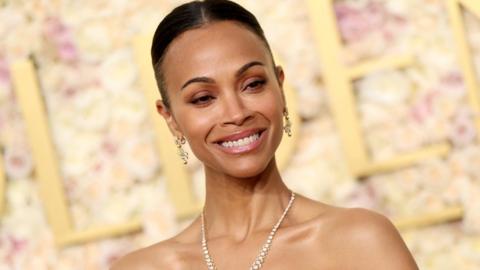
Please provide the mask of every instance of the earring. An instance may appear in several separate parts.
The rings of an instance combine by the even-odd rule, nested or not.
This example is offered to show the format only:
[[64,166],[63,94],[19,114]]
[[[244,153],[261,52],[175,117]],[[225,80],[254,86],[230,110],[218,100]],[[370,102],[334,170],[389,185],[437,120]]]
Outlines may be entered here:
[[175,139],[175,143],[177,147],[178,151],[178,154],[183,161],[183,162],[186,166],[188,159],[188,152],[185,151],[182,146],[186,143],[186,140],[184,136],[180,137],[178,137]]
[[283,128],[286,134],[290,137],[292,136],[292,132],[291,128],[292,124],[289,117],[287,108],[285,108],[283,112],[284,117],[286,122]]

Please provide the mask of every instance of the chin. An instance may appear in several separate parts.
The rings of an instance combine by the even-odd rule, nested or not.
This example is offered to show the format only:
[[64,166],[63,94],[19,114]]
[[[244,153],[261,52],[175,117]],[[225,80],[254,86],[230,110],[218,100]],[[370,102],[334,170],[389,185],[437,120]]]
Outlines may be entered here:
[[274,162],[274,158],[269,161],[252,160],[241,162],[231,163],[223,165],[223,171],[227,174],[233,177],[240,178],[250,178],[255,177],[261,174],[269,167],[268,165],[272,162]]

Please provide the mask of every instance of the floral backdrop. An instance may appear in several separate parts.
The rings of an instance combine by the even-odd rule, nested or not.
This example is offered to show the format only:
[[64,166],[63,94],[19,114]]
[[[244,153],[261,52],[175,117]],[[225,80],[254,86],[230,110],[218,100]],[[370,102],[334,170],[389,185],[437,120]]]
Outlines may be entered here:
[[[155,150],[147,108],[153,102],[145,100],[140,87],[131,41],[137,35],[154,30],[161,18],[182,1],[172,0],[57,1],[23,0],[0,0],[0,144],[4,157],[7,180],[6,193],[6,211],[0,220],[0,270],[42,269],[107,269],[111,262],[127,252],[170,237],[188,223],[176,221],[174,208],[168,198],[162,174],[162,163]],[[349,174],[323,85],[322,65],[316,51],[305,2],[296,0],[270,1],[243,0],[238,2],[257,15],[273,48],[284,62],[287,80],[298,93],[302,123],[298,145],[290,164],[283,172],[287,184],[294,190],[312,198],[337,205],[368,207],[392,218],[432,212],[453,205],[463,205],[466,216],[460,221],[401,232],[421,269],[480,269],[480,147],[473,121],[475,116],[469,108],[463,77],[454,52],[454,44],[444,0],[348,0],[335,2],[335,11],[345,47],[345,60],[351,63],[374,57],[407,53],[414,55],[417,62],[412,68],[374,72],[355,82],[358,110],[369,151],[374,159],[383,159],[441,141],[449,141],[453,147],[448,157],[424,160],[420,164],[392,172],[371,176],[361,181]],[[9,66],[15,61],[29,56],[35,61],[50,121],[53,139],[60,161],[62,175],[75,227],[80,230],[96,225],[114,224],[140,216],[144,229],[140,233],[64,248],[57,248],[44,214],[33,175],[34,166],[12,84]],[[465,22],[475,62],[480,69],[480,19],[465,11]],[[203,192],[202,168],[197,160],[188,165],[195,179],[195,188],[201,198]]]

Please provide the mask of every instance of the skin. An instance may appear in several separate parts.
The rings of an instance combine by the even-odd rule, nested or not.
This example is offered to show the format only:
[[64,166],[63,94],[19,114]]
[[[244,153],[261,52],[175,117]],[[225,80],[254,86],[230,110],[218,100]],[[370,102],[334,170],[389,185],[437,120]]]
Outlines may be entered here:
[[[161,100],[157,101],[158,112],[165,118],[173,135],[186,137],[194,153],[205,165],[206,189],[205,215],[207,236],[210,253],[219,269],[248,269],[265,241],[268,234],[283,212],[290,197],[290,191],[283,182],[275,162],[274,154],[282,138],[282,112],[286,106],[282,88],[284,73],[280,67],[275,67],[264,43],[254,34],[238,23],[226,21],[211,23],[203,27],[185,32],[174,40],[167,51],[162,65],[172,109],[165,108]],[[336,207],[312,200],[298,194],[293,205],[276,234],[273,244],[262,269],[392,269],[418,269],[414,260],[398,232],[389,220],[381,215],[365,209]],[[176,236],[123,257],[113,266],[112,270],[137,269],[142,270],[165,269],[206,269],[200,243],[200,219],[196,218],[190,225]],[[214,142],[235,132],[257,127],[266,129],[264,142],[254,151],[240,155],[224,154]],[[249,67],[237,77],[239,69],[252,62],[263,63]],[[203,78],[201,82],[194,82],[181,89],[188,80],[199,77]]]

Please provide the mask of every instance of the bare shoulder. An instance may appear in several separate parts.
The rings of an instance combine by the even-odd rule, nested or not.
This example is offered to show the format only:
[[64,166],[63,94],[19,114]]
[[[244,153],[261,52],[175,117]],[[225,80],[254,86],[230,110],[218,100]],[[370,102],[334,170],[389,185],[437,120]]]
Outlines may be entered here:
[[135,251],[124,256],[115,262],[109,270],[156,270],[160,269],[183,270],[193,269],[191,265],[195,265],[198,255],[198,249],[195,241],[197,235],[192,231],[192,227],[195,226],[195,222],[194,222],[182,232],[171,238],[141,249]]
[[111,270],[144,270],[167,269],[177,269],[175,268],[169,268],[173,266],[177,260],[174,250],[175,250],[175,243],[170,240],[166,240],[151,246],[141,249],[137,250],[126,255],[121,258],[114,263],[110,269]]
[[402,269],[419,269],[398,231],[388,218],[376,212],[361,208],[332,208],[328,217],[325,228],[329,236],[329,243],[338,253],[339,258],[351,258],[351,260],[346,260],[344,269]]

